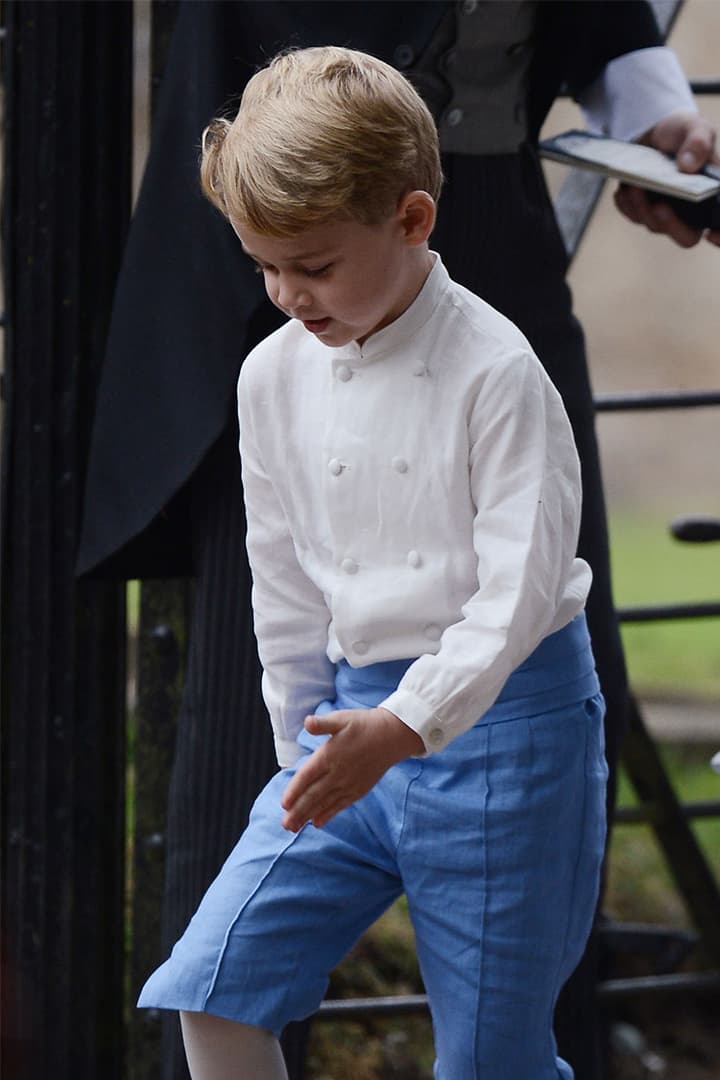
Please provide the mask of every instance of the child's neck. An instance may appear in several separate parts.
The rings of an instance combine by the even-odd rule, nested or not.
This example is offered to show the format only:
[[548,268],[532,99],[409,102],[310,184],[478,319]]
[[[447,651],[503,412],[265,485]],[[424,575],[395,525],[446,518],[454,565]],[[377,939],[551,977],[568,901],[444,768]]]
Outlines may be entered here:
[[428,244],[424,244],[421,248],[414,249],[407,254],[410,261],[405,286],[400,294],[398,309],[393,319],[364,337],[357,339],[357,344],[361,346],[376,333],[397,321],[412,305],[421,291],[435,263],[437,256],[429,250]]

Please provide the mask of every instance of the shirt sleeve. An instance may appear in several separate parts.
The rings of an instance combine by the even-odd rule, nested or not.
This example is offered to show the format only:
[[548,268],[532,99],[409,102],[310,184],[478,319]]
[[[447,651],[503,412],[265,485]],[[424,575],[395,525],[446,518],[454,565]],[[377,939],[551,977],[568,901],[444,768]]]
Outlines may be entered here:
[[428,752],[439,750],[453,738],[473,725],[492,705],[509,675],[553,629],[558,629],[582,609],[590,579],[589,567],[575,557],[580,515],[581,493],[579,465],[570,426],[560,398],[533,355],[512,355],[509,363],[489,374],[476,400],[470,421],[470,480],[474,506],[473,545],[477,561],[478,589],[462,607],[462,619],[444,630],[437,653],[420,656],[409,668],[395,692],[381,703],[422,736]]
[[591,131],[630,142],[640,137],[662,119],[677,110],[698,111],[690,86],[675,53],[667,47],[654,47],[634,51],[620,56],[609,62],[602,74],[577,96],[588,127]]
[[278,762],[282,768],[294,764],[302,752],[295,740],[306,716],[313,713],[319,702],[334,695],[334,666],[327,657],[329,611],[322,594],[302,570],[298,560],[285,512],[264,467],[253,422],[253,413],[248,386],[241,373],[238,385],[238,403],[242,472],[247,522],[247,547],[253,582],[252,602],[259,657],[263,668],[262,691],[272,724]]

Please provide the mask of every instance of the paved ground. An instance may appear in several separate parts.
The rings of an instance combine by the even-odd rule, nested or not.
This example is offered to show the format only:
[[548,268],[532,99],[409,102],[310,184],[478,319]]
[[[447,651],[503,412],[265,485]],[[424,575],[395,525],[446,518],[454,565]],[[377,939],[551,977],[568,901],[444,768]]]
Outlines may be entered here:
[[715,744],[720,752],[720,703],[713,703],[652,701],[641,701],[642,714],[649,731],[654,738],[662,742],[690,742]]

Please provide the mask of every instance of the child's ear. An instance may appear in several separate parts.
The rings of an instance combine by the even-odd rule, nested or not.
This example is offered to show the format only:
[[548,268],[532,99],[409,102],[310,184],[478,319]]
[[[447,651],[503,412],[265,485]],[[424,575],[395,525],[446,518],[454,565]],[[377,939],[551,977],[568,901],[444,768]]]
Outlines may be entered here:
[[416,190],[408,193],[402,198],[398,206],[398,216],[403,232],[405,242],[410,246],[418,246],[427,241],[435,225],[436,213],[435,201],[428,193],[422,190]]

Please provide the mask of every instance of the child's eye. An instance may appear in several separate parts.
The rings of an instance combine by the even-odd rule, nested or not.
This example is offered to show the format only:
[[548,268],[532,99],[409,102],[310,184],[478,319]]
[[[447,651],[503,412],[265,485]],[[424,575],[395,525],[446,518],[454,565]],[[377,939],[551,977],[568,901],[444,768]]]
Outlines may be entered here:
[[320,277],[326,274],[331,268],[332,264],[328,263],[318,268],[306,268],[304,271],[305,275],[312,278]]

